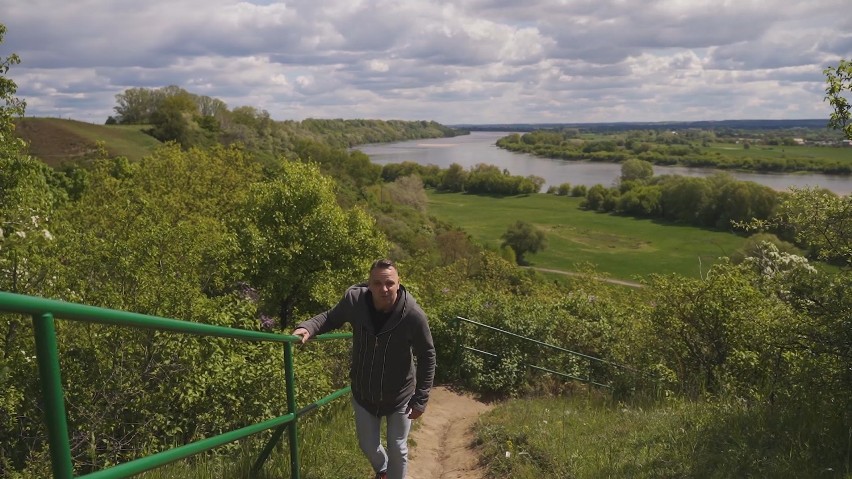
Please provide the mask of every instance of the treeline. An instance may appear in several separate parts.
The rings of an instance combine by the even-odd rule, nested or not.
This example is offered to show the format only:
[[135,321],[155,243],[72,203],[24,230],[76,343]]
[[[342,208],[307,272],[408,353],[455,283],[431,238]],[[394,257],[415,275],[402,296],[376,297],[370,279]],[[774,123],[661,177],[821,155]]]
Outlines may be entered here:
[[[652,164],[641,160],[631,159],[623,163],[617,186],[608,187],[598,184],[586,189],[582,189],[584,200],[580,205],[586,209],[642,217],[659,218],[683,224],[729,230],[735,222],[746,222],[752,219],[767,220],[775,213],[777,205],[786,193],[749,181],[738,181],[729,174],[721,173],[702,178],[673,175],[654,176]],[[562,195],[567,191],[577,192],[565,183],[551,192]]]
[[192,93],[174,85],[156,89],[131,88],[116,96],[115,116],[107,118],[106,124],[132,124],[151,125],[146,131],[161,141],[175,141],[184,147],[241,144],[256,154],[269,158],[289,152],[294,141],[311,139],[333,147],[346,148],[360,144],[455,136],[466,132],[450,128],[432,121],[314,119],[274,121],[267,112],[251,106],[240,106],[230,109],[222,100]]
[[446,169],[442,169],[435,165],[423,165],[413,162],[387,164],[382,167],[381,176],[386,181],[394,181],[399,178],[412,175],[417,175],[427,187],[435,188],[440,191],[455,192],[465,192],[475,194],[504,195],[532,194],[540,191],[545,182],[543,178],[534,175],[526,176],[511,175],[508,170],[500,170],[497,166],[480,163],[466,170],[460,165],[455,163]]
[[558,131],[544,130],[522,134],[514,133],[498,139],[497,146],[515,152],[521,152],[554,159],[620,162],[630,159],[639,159],[657,165],[747,170],[774,172],[816,171],[828,174],[852,174],[852,163],[833,160],[796,156],[793,138],[781,136],[776,132],[770,132],[759,138],[752,132],[743,146],[748,149],[752,144],[782,145],[789,147],[789,154],[782,158],[758,158],[745,155],[732,155],[717,151],[708,152],[702,149],[718,139],[725,138],[731,139],[732,131],[724,131],[717,137],[717,132],[706,130],[661,131],[651,130],[630,131],[623,134],[583,139],[579,129],[568,129]]

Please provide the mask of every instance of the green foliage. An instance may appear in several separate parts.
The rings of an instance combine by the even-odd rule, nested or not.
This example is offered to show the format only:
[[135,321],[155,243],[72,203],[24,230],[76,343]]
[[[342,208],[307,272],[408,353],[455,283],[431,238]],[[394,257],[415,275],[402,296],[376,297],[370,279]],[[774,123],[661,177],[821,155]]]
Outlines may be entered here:
[[477,194],[510,195],[538,193],[544,183],[543,178],[532,176],[525,177],[512,175],[506,170],[501,171],[496,165],[479,164],[470,168],[465,181],[465,191]]
[[753,257],[762,253],[765,248],[765,244],[769,243],[773,245],[775,249],[782,253],[804,256],[803,252],[793,244],[782,240],[772,233],[758,233],[749,237],[742,247],[736,251],[730,256],[732,263],[739,264],[749,257]]
[[[382,201],[389,201],[395,204],[409,207],[422,212],[426,212],[428,199],[424,187],[423,182],[418,176],[413,175],[397,178],[394,182],[381,189]],[[386,200],[384,195],[389,196]]]
[[661,200],[662,193],[660,188],[656,186],[640,186],[631,189],[619,196],[615,212],[642,217],[657,217],[662,209]]
[[[12,118],[23,116],[26,106],[26,102],[14,96],[17,91],[17,84],[6,75],[12,66],[20,63],[20,58],[14,53],[6,57],[0,57],[0,98],[4,103],[0,108],[0,158],[6,158],[14,155],[24,147],[24,142],[14,137],[15,126]],[[6,27],[0,23],[0,42],[1,44],[6,32]]]
[[361,209],[343,210],[335,201],[332,181],[320,175],[316,165],[297,162],[284,162],[274,181],[252,185],[242,209],[242,217],[237,223],[241,253],[240,263],[246,265],[248,282],[261,290],[265,311],[280,318],[282,327],[289,326],[295,313],[313,311],[332,302],[344,287],[361,278],[372,260],[383,255],[386,250],[386,241],[373,230],[373,222]]
[[[285,163],[273,179],[264,178],[260,166],[238,148],[184,149],[169,144],[137,164],[121,159],[97,159],[74,172],[82,176],[69,200],[55,185],[55,174],[33,159],[3,159],[0,211],[4,233],[0,248],[4,289],[149,314],[256,330],[270,325],[257,319],[269,304],[260,300],[276,297],[274,280],[293,278],[310,289],[295,304],[306,309],[329,303],[382,251],[382,240],[363,211],[343,211],[334,200],[332,183],[309,164]],[[279,346],[62,322],[57,323],[75,469],[81,473],[230,430],[283,413],[283,373]],[[4,345],[0,361],[0,463],[4,472],[40,476],[47,462],[29,320],[4,315],[0,327]],[[345,344],[299,355],[300,401],[313,400],[341,386],[347,355]],[[290,248],[307,262],[293,262],[291,270],[275,271],[267,284],[256,280],[257,266],[265,257],[243,248],[246,231],[263,231],[264,223],[248,224],[247,217],[261,220],[272,217],[287,219],[264,224],[276,228],[272,236],[288,242],[270,254]],[[268,216],[246,217],[250,205],[267,208]],[[282,201],[258,202],[264,192]]]
[[659,358],[660,363],[651,367],[664,369],[674,373],[678,390],[694,397],[705,393],[714,394],[728,393],[751,399],[765,399],[778,393],[778,386],[789,365],[783,364],[784,353],[792,337],[788,328],[793,312],[776,298],[766,295],[751,272],[746,267],[722,264],[712,267],[704,279],[690,280],[679,277],[656,276],[652,280],[641,316],[641,343],[648,347],[647,358]]
[[835,129],[842,129],[845,135],[848,139],[852,139],[852,123],[850,123],[852,115],[848,98],[849,93],[852,92],[852,62],[844,59],[840,61],[836,67],[828,67],[823,72],[826,77],[826,98],[833,109],[828,126]]
[[503,246],[510,246],[515,253],[518,264],[526,264],[524,256],[529,253],[535,253],[547,247],[547,241],[544,232],[540,229],[525,221],[519,220],[510,226],[502,236],[503,242]]
[[[735,130],[731,128],[712,128],[705,130],[683,128],[677,131],[663,130],[606,131],[557,143],[552,140],[552,132],[532,132],[522,136],[511,134],[498,140],[497,146],[511,151],[564,160],[602,161],[619,163],[642,161],[652,164],[779,172],[818,171],[830,174],[849,174],[852,170],[852,150],[827,146],[800,146],[792,139],[807,136],[809,143],[829,143],[840,147],[840,137],[812,129],[763,130],[752,128],[745,130]],[[842,118],[844,95],[849,89],[848,62],[835,69],[825,70],[829,79],[828,99],[839,106],[834,116]],[[640,170],[628,174],[648,175]]]
[[0,289],[12,292],[30,291],[43,293],[51,289],[50,266],[54,259],[50,253],[55,235],[52,224],[54,211],[64,200],[63,192],[51,184],[53,175],[49,169],[37,160],[27,157],[16,156],[9,158],[0,158]]
[[566,182],[559,185],[556,191],[558,195],[563,196],[569,196],[571,192],[571,184]]
[[437,188],[442,191],[461,192],[465,191],[468,174],[461,165],[454,163],[446,170],[445,170],[441,176],[441,181]]
[[852,197],[848,196],[841,197],[824,190],[804,188],[806,189],[795,189],[787,196],[778,209],[777,215],[769,224],[777,227],[786,226],[791,229],[796,241],[813,250],[820,258],[840,260],[847,265],[852,264],[852,228],[849,223],[852,219]]
[[542,477],[558,477],[592,479],[604,477],[659,478],[696,478],[765,477],[781,478],[820,477],[841,478],[849,476],[848,432],[837,415],[809,409],[786,412],[762,405],[752,406],[737,401],[703,402],[669,401],[659,405],[613,403],[604,399],[578,397],[511,400],[499,405],[481,418],[475,427],[478,442],[482,448],[482,456],[488,458],[488,475],[495,478],[532,479]]
[[649,180],[653,175],[653,165],[649,162],[633,158],[623,161],[621,168],[621,181],[642,180]]

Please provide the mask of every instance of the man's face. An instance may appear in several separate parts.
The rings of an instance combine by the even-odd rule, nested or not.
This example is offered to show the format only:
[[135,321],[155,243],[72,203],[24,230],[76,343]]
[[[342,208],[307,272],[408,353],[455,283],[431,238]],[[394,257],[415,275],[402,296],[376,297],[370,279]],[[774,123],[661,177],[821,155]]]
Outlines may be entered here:
[[372,294],[373,302],[376,309],[383,311],[390,311],[393,307],[397,298],[399,287],[399,280],[397,270],[393,267],[389,268],[376,268],[371,271],[368,287]]

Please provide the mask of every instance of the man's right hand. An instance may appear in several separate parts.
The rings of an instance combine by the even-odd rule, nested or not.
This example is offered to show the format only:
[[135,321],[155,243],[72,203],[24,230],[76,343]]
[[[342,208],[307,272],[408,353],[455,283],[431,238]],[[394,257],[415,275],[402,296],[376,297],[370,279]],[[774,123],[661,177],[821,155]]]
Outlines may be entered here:
[[301,344],[303,344],[307,342],[310,337],[310,333],[304,328],[296,328],[298,329],[294,330],[292,334],[296,336],[301,336]]

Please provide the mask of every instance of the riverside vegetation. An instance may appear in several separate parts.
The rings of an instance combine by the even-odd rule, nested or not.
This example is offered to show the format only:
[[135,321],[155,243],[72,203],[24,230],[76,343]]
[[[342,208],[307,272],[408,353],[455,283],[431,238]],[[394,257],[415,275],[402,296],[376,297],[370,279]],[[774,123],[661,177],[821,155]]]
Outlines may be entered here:
[[[409,175],[388,179],[383,169],[319,137],[282,139],[281,150],[258,152],[246,144],[164,144],[134,163],[98,147],[81,162],[54,169],[29,156],[14,136],[11,118],[25,111],[14,97],[16,85],[4,75],[18,58],[4,58],[0,94],[7,102],[0,117],[0,286],[2,290],[219,325],[286,332],[299,320],[336,301],[340,290],[360,278],[372,259],[388,254],[399,261],[407,284],[430,316],[439,356],[438,380],[499,397],[549,397],[504,407],[524,409],[524,416],[500,407],[479,426],[484,455],[493,477],[529,477],[557,471],[567,477],[636,476],[671,477],[753,476],[842,477],[849,474],[851,378],[848,370],[850,345],[850,199],[808,189],[781,196],[766,218],[739,226],[785,234],[813,259],[829,259],[841,266],[835,271],[817,271],[806,258],[763,243],[738,262],[721,260],[699,277],[666,272],[643,276],[646,288],[635,290],[574,277],[556,284],[505,259],[506,251],[486,248],[457,227],[430,217],[425,178]],[[75,472],[80,474],[283,414],[281,351],[273,345],[241,343],[59,321],[57,325]],[[24,317],[4,314],[0,320],[0,477],[48,477],[49,471],[30,321]],[[636,368],[637,376],[604,370],[601,380],[613,385],[613,395],[595,401],[596,392],[527,373],[524,362],[565,370],[582,366],[530,346],[466,332],[465,339],[505,353],[499,361],[457,353],[455,316],[462,316]],[[371,473],[353,444],[349,415],[334,406],[317,410],[303,425],[303,469],[314,478],[361,478]],[[347,348],[332,341],[297,350],[298,403],[314,400],[344,383]],[[240,442],[148,474],[152,478],[243,476],[263,437]],[[277,453],[261,474],[279,478],[287,470],[286,453]],[[583,437],[560,448],[540,446],[539,438]],[[333,440],[334,460],[324,453]],[[556,400],[551,394],[580,398]]]

